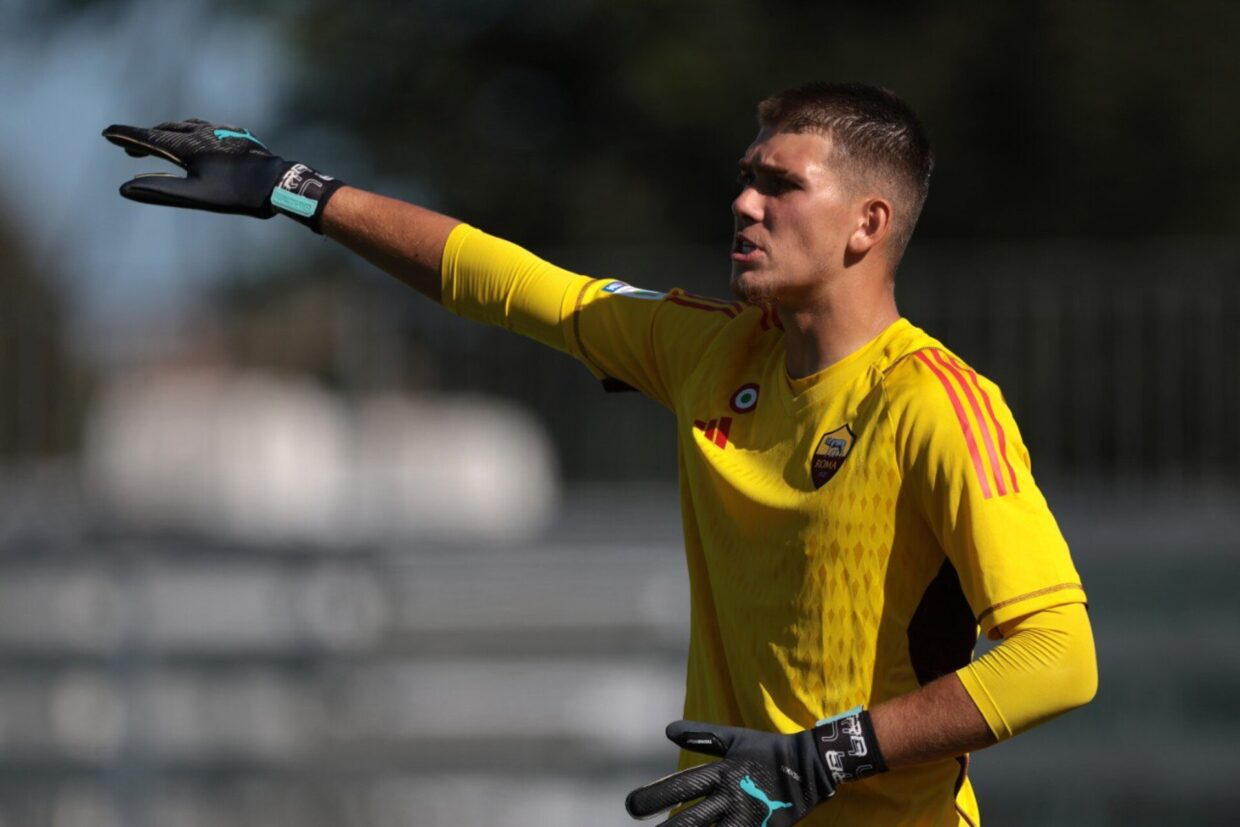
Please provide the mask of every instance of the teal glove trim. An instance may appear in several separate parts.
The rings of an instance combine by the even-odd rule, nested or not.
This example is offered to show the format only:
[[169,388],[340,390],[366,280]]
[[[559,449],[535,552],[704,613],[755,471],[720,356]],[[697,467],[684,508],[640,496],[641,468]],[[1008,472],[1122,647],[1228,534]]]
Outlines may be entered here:
[[272,191],[270,200],[274,207],[307,218],[313,217],[318,206],[318,202],[276,186]]

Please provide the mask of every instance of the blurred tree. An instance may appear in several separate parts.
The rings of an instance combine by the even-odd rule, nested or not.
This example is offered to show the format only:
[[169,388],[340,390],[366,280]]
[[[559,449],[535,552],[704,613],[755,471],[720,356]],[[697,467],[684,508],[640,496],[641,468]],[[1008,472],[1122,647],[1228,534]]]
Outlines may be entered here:
[[[754,135],[754,103],[772,91],[812,79],[860,79],[894,88],[923,116],[940,159],[918,239],[968,239],[973,249],[981,239],[1142,239],[1181,235],[1198,256],[1202,237],[1240,232],[1240,153],[1240,49],[1240,5],[1217,0],[995,4],[889,3],[880,7],[796,2],[759,5],[739,2],[638,4],[610,0],[565,4],[536,0],[435,0],[414,4],[305,2],[268,4],[197,0],[224,15],[250,16],[283,38],[277,51],[293,56],[281,128],[266,136],[275,148],[365,186],[449,212],[585,273],[618,274],[646,286],[722,293],[726,283],[734,161]],[[571,370],[558,356],[491,331],[468,330],[415,302],[396,301],[401,309],[373,331],[393,330],[434,354],[442,384],[515,396],[538,409],[557,432],[570,474],[588,473],[598,464],[592,446],[613,438],[616,400],[563,402]],[[298,275],[271,283],[287,297],[264,299],[263,310],[238,293],[218,306],[250,314],[231,351],[263,365],[309,364],[330,383],[348,385],[359,375],[325,337],[292,333],[290,318],[307,319],[307,330],[327,330],[333,296],[297,283],[315,270],[345,270],[329,244],[313,248],[314,266],[297,260]],[[135,0],[51,0],[31,8],[43,26],[83,9],[121,13]],[[966,263],[957,256],[951,266],[972,267],[985,282],[996,262]],[[630,419],[639,432],[662,427],[654,412]],[[1177,258],[1158,279],[1200,264]],[[934,262],[914,244],[909,269]],[[686,255],[693,246],[719,254]],[[1068,280],[1074,297],[1087,286]]]
[[[986,4],[894,3],[880,7],[802,2],[640,4],[611,0],[565,4],[539,0],[448,0],[398,5],[376,1],[258,4],[201,0],[227,14],[260,16],[285,33],[296,61],[285,117],[288,135],[277,147],[325,165],[348,153],[359,184],[419,199],[528,244],[627,242],[727,243],[733,162],[754,134],[753,104],[768,92],[811,79],[858,79],[890,86],[908,99],[925,119],[941,161],[921,231],[921,237],[1128,236],[1228,233],[1240,230],[1240,204],[1232,195],[1240,181],[1240,94],[1239,5],[1221,0]],[[49,25],[84,8],[121,10],[134,0],[56,0],[28,5],[33,25]]]
[[71,356],[65,342],[64,310],[60,294],[46,274],[34,266],[19,243],[18,236],[5,222],[0,222],[0,309],[0,461],[26,461],[64,454],[77,448],[88,387],[86,374]]
[[922,234],[926,236],[1081,236],[1235,232],[1240,226],[1240,207],[1231,195],[1240,179],[1240,89],[1231,80],[1240,75],[1240,5],[1205,0],[1177,4],[1090,2],[985,5],[961,15],[958,5],[896,4],[875,8],[792,2],[761,6],[726,0],[709,4],[553,3],[492,0],[398,6],[366,0],[346,5],[315,0],[297,6],[287,23],[302,64],[288,111],[292,122],[344,131],[374,158],[377,189],[403,178],[430,189],[436,205],[529,243],[649,241],[727,242],[733,163],[754,132],[753,104],[765,94],[813,78],[856,78],[888,85],[907,97],[926,120],[941,161]]

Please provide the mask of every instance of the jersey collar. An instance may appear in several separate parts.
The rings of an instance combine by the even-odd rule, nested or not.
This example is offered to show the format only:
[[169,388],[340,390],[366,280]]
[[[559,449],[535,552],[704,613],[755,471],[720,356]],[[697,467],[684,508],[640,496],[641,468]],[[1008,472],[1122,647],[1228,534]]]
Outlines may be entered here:
[[801,411],[842,392],[852,385],[872,366],[877,366],[880,374],[885,365],[902,349],[898,344],[912,332],[918,330],[906,319],[900,318],[886,328],[874,338],[849,355],[818,372],[804,378],[793,378],[788,375],[786,365],[786,356],[781,353],[780,362],[783,381],[780,396],[793,411]]

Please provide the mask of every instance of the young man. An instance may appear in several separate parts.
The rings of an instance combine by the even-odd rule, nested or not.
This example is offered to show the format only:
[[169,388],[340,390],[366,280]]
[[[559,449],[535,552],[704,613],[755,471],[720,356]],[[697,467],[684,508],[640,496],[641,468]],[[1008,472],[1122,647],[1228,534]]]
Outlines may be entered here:
[[[577,357],[600,379],[641,390],[677,417],[682,506],[693,611],[684,716],[666,734],[682,748],[682,771],[633,792],[625,803],[635,817],[682,807],[667,823],[677,825],[978,824],[977,806],[966,774],[968,754],[1092,699],[1097,677],[1083,590],[1057,525],[1030,475],[1028,453],[999,389],[898,314],[894,298],[894,275],[925,198],[933,158],[922,128],[909,108],[889,92],[858,84],[815,84],[778,94],[759,105],[760,132],[740,161],[741,189],[733,204],[732,286],[743,302],[720,301],[675,290],[664,294],[566,272],[513,245],[434,212],[363,191],[272,155],[247,131],[190,120],[149,129],[112,126],[103,135],[135,155],[158,154],[187,168],[189,177],[139,177],[120,188],[132,200],[266,217],[281,211],[321,231],[456,313],[530,336]],[[1003,643],[970,664],[979,629]]]

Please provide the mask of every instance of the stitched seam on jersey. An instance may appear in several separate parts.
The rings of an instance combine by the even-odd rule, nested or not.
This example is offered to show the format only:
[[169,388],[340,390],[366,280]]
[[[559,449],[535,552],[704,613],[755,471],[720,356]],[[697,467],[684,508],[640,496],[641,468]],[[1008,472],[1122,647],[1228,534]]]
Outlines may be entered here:
[[893,360],[893,361],[880,371],[884,377],[888,376],[895,368],[909,358],[917,356],[926,351],[933,350],[933,347],[929,346],[917,349],[901,355]]
[[1007,492],[995,448],[988,425],[975,396],[959,370],[944,358],[941,350],[936,349],[932,352],[936,361],[950,372],[962,390],[973,414],[982,436],[998,496],[1005,496]]
[[[718,339],[727,328],[728,323],[724,323],[703,339],[699,359],[680,380],[677,387],[673,388],[668,384],[670,377],[661,377],[667,385],[667,404],[679,417],[681,413],[679,406],[684,397],[676,393],[691,385],[698,373],[708,367],[711,361],[709,356]],[[655,311],[656,315],[669,303],[681,306],[693,306],[677,300],[687,293],[683,290],[675,288],[667,293],[665,299]],[[739,318],[726,307],[705,307],[696,309],[717,310],[724,313],[730,321]],[[652,319],[651,332],[651,343],[654,347],[655,320]],[[661,352],[657,347],[653,350],[657,362]],[[692,416],[687,411],[685,416]]]
[[733,302],[708,296],[693,293],[682,289],[679,294],[689,299],[712,305],[716,305],[730,308],[739,315],[745,308],[745,304],[741,302]]
[[883,414],[887,421],[892,435],[891,443],[893,464],[899,478],[901,488],[905,477],[898,444],[898,434],[891,410],[889,389],[886,382],[886,373],[880,373],[879,384],[884,396]]
[[583,360],[600,373],[608,375],[606,371],[596,364],[589,354],[582,339],[580,331],[580,313],[582,309],[585,295],[591,286],[601,281],[601,279],[592,279],[583,285],[576,298],[574,306],[572,327],[574,339],[577,344]]
[[667,300],[678,305],[700,310],[722,312],[730,318],[734,318],[738,315],[735,309],[729,306],[717,306],[700,303],[677,296],[669,295]]
[[959,794],[965,783],[970,762],[970,755],[966,753],[964,756],[958,756],[956,760],[960,763],[961,769],[955,785],[953,801],[956,810],[959,815],[969,827],[977,827],[976,823],[960,806],[958,799]]
[[1083,585],[1078,582],[1070,582],[1048,587],[996,603],[981,613],[978,617],[979,624],[987,617],[999,610],[1023,601],[1059,591],[1071,589],[1077,589],[1083,592]]
[[987,410],[995,426],[999,444],[999,451],[1007,468],[1014,493],[1019,493],[1019,487],[1013,467],[1007,455],[1005,433],[1001,424],[993,409],[989,396],[980,384],[976,372],[971,368],[961,363],[953,357],[952,361],[968,374],[981,395]]
[[890,402],[892,395],[887,385],[887,379],[898,364],[909,358],[917,355],[922,351],[930,350],[930,347],[921,347],[917,350],[906,353],[879,372],[879,382],[883,387],[883,391],[889,402],[883,406],[883,413],[887,414],[887,423],[892,429],[892,453],[895,457],[895,468],[900,476],[900,483],[904,483],[904,466],[900,464],[900,455],[899,446],[894,442],[898,432],[895,428],[895,420],[892,416],[892,406]]
[[678,415],[676,402],[673,398],[673,392],[668,382],[668,370],[661,352],[656,340],[656,333],[658,329],[659,314],[666,306],[666,301],[659,301],[652,313],[648,330],[648,339],[652,363],[655,370],[655,376],[660,386],[658,390],[662,393],[662,400],[673,413]]
[[968,827],[977,827],[977,825],[961,807],[957,802],[955,808],[958,814]]
[[915,356],[922,351],[929,348],[920,348],[914,351],[902,355],[891,363],[885,369],[880,371],[880,383],[889,404],[884,405],[884,412],[891,428],[893,437],[892,444],[896,467],[902,484],[904,478],[904,470],[901,460],[899,449],[896,443],[897,430],[891,411],[890,401],[891,395],[887,384],[887,380],[892,370],[906,359]]
[[721,307],[735,310],[739,310],[739,303],[728,301],[694,293],[681,289],[677,294],[682,298],[714,307]]
[[989,484],[972,429],[963,406],[950,381],[923,352],[919,351],[913,355],[923,362],[940,382],[945,391],[954,410],[970,454],[976,475],[979,481],[984,499],[989,499],[992,495]]

